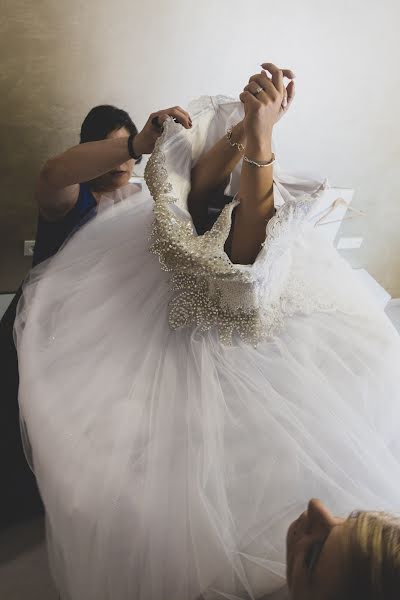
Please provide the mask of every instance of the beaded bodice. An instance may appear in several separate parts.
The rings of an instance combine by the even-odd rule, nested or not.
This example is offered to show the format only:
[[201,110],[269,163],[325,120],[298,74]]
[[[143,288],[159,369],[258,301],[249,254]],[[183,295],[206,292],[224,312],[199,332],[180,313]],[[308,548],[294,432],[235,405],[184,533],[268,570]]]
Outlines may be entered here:
[[[146,167],[145,178],[155,203],[153,229],[151,239],[151,251],[157,255],[162,268],[170,273],[171,288],[173,295],[170,302],[169,321],[172,329],[188,326],[197,326],[204,331],[216,326],[223,342],[230,343],[237,336],[253,345],[280,331],[287,317],[296,313],[309,313],[317,310],[330,311],[338,308],[349,309],[348,303],[340,300],[329,285],[324,285],[323,268],[304,268],[304,253],[311,252],[305,240],[314,233],[307,221],[307,215],[315,199],[308,195],[285,201],[267,224],[265,241],[253,265],[240,265],[232,263],[223,249],[230,231],[232,211],[239,201],[234,200],[225,206],[212,228],[201,236],[196,233],[190,215],[185,207],[186,198],[178,197],[174,183],[187,194],[190,188],[190,172],[187,167],[180,177],[189,181],[182,186],[174,169],[174,157],[169,148],[171,138],[185,135],[174,122],[169,120]],[[325,248],[325,266],[335,260],[331,249]],[[182,153],[188,150],[187,138],[182,144]],[[174,152],[180,147],[178,142]]]

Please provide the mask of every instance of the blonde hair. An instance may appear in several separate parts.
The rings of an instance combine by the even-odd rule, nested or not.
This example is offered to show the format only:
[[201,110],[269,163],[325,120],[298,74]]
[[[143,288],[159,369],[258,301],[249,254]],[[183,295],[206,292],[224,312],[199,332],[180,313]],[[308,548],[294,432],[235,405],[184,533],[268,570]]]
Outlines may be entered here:
[[353,600],[398,600],[400,596],[400,517],[382,512],[357,512],[351,514],[344,526],[348,531],[348,535],[344,536],[347,568],[346,583],[349,598]]

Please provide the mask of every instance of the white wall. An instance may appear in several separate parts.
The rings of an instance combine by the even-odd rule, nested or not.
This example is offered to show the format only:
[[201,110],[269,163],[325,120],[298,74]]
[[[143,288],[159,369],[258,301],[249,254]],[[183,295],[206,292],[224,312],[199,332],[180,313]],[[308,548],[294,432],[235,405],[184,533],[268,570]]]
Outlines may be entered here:
[[81,120],[92,105],[108,102],[128,108],[140,125],[151,110],[176,104],[185,105],[190,98],[203,94],[238,94],[263,60],[296,71],[297,98],[289,114],[276,128],[280,165],[287,170],[325,174],[334,185],[356,188],[354,205],[366,209],[369,216],[346,225],[345,232],[365,238],[364,246],[347,256],[355,266],[366,267],[393,295],[400,295],[400,242],[398,237],[400,177],[400,121],[396,114],[399,95],[397,24],[400,20],[400,4],[395,0],[335,0],[311,0],[278,2],[269,0],[202,0],[149,0],[145,2],[130,0],[70,0],[66,2],[17,0],[8,3],[9,19],[3,31],[4,48],[10,53],[4,70],[7,93],[3,100],[10,140],[11,171],[30,156],[30,170],[18,192],[24,196],[27,211],[33,179],[41,160],[75,142]]

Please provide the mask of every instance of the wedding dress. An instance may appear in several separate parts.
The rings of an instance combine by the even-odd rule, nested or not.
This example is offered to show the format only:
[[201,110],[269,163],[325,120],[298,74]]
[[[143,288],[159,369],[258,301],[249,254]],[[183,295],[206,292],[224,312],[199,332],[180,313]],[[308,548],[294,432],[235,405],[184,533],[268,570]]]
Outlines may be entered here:
[[[295,178],[285,185],[278,166],[274,167],[274,199],[278,212],[267,224],[265,242],[253,266],[232,264],[224,250],[236,199],[224,206],[211,230],[198,237],[187,209],[191,165],[242,116],[241,104],[223,97],[203,97],[189,108],[194,124],[190,131],[169,120],[146,167],[146,180],[154,202],[144,192],[105,211],[83,226],[53,259],[33,270],[25,286],[15,329],[20,364],[20,405],[26,450],[38,481],[47,514],[48,541],[53,573],[63,600],[204,600],[262,598],[285,584],[285,536],[288,525],[304,508],[310,497],[320,497],[336,514],[345,515],[354,509],[397,510],[400,503],[400,378],[400,337],[335,248],[321,239],[308,216],[328,185]],[[232,197],[238,189],[239,164],[226,191]]]

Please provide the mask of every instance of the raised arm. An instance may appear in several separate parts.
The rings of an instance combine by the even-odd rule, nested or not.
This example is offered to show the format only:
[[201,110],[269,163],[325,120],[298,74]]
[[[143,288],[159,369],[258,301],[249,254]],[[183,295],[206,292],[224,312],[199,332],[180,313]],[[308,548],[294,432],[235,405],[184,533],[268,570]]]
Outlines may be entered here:
[[43,167],[39,175],[36,188],[36,199],[41,213],[47,220],[58,220],[68,213],[76,203],[79,193],[79,183],[93,179],[100,176],[130,159],[127,143],[127,137],[124,137],[80,144],[71,148],[59,155],[48,160]]
[[[188,207],[196,227],[207,221],[207,210],[210,205],[218,205],[219,201],[223,199],[223,192],[229,180],[230,175],[238,163],[243,157],[243,148],[255,157],[271,153],[271,139],[266,138],[262,140],[262,149],[254,137],[247,142],[244,121],[241,121],[233,127],[230,140],[225,136],[218,141],[215,145],[198,160],[191,173],[191,189],[188,199]],[[291,81],[285,90],[283,86],[282,101],[275,119],[280,119],[289,109],[294,97],[294,82]],[[243,173],[243,184],[245,183],[247,171],[252,180],[251,187],[257,180],[261,186],[268,185],[267,173],[260,173],[253,179],[254,172],[246,167]],[[292,70],[282,69],[282,76],[293,79],[295,76]],[[253,89],[257,89],[258,85],[252,77]],[[244,243],[241,239],[239,243],[242,248]],[[272,133],[272,126],[268,137],[271,138]],[[253,77],[263,77],[259,73],[258,75]],[[271,64],[271,68],[278,68]],[[235,240],[235,248],[237,245],[237,240]],[[264,63],[266,68],[269,63]]]
[[[237,207],[231,235],[231,246],[230,257],[233,262],[243,264],[252,264],[257,256],[265,239],[266,225],[270,218],[274,215],[272,133],[273,127],[282,115],[282,107],[286,94],[288,98],[285,111],[294,97],[293,81],[289,84],[286,91],[283,82],[284,72],[271,63],[266,63],[261,66],[272,74],[270,79],[265,71],[251,77],[240,98],[245,108],[244,131],[246,139],[245,156],[243,163],[238,196],[241,204]],[[288,76],[293,77],[292,71]]]
[[[128,137],[118,137],[76,145],[59,155],[48,160],[40,172],[36,188],[36,200],[42,214],[49,220],[58,220],[70,211],[76,203],[79,193],[79,184],[97,178],[131,159],[128,149]],[[162,130],[160,126],[169,116],[173,117],[186,128],[190,128],[191,124],[189,115],[182,109],[176,107],[151,114],[144,128],[133,140],[133,150],[136,155],[152,153],[156,141]],[[157,119],[158,125],[153,121]]]
[[218,205],[218,197],[223,197],[224,190],[229,180],[230,175],[241,158],[243,154],[241,149],[245,144],[245,139],[243,122],[241,121],[233,127],[230,140],[225,136],[221,139],[207,152],[199,158],[191,173],[191,190],[188,199],[188,207],[195,225],[197,226],[206,220],[208,207],[213,201]]

